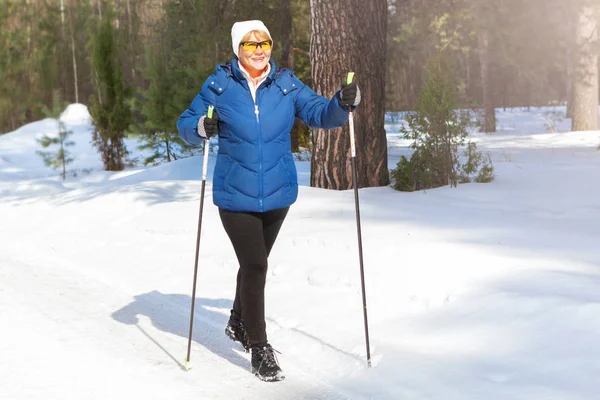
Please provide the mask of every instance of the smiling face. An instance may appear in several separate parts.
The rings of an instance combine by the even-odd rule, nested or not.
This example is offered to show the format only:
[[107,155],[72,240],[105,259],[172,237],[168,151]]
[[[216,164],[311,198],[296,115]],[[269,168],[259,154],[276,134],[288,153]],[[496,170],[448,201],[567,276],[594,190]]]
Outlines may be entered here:
[[[244,68],[249,72],[252,77],[258,77],[264,72],[270,60],[272,49],[266,50],[262,49],[262,47],[258,46],[255,51],[246,50],[240,45],[238,53],[240,61]],[[240,43],[247,42],[260,42],[272,39],[264,32],[255,30],[250,32],[242,39]]]

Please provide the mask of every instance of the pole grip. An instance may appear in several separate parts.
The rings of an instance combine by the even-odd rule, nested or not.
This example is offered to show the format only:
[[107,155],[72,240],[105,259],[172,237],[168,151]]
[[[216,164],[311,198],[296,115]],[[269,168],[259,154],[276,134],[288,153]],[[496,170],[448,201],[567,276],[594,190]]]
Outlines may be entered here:
[[[206,181],[207,177],[208,161],[208,151],[210,139],[207,137],[204,142],[203,156],[203,160],[202,181]],[[213,105],[208,106],[207,115],[208,118],[212,118],[214,109]]]
[[[351,157],[354,158],[356,157],[355,136],[354,129],[353,113],[351,110],[349,113],[349,127],[350,135],[351,153]],[[348,72],[346,79],[346,84],[350,84],[353,81],[355,73],[353,72]]]
[[353,72],[348,72],[346,80],[346,84],[348,84],[352,83],[355,73]]

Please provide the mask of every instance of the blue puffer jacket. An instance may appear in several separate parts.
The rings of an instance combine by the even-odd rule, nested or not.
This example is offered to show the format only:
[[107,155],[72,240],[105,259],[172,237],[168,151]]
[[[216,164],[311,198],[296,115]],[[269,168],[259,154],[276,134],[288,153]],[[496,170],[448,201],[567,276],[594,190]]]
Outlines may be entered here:
[[291,151],[290,132],[296,116],[309,126],[327,129],[342,126],[348,119],[348,111],[340,104],[338,93],[331,100],[318,95],[286,69],[277,68],[271,59],[271,73],[256,91],[256,104],[236,58],[231,62],[217,66],[216,73],[209,77],[191,105],[179,118],[177,125],[180,137],[191,145],[199,145],[203,139],[198,135],[197,126],[200,117],[206,114],[209,105],[213,105],[219,119],[218,126],[219,148],[213,179],[213,201],[216,206],[233,211],[263,212],[288,206],[296,201],[298,193],[297,171]]

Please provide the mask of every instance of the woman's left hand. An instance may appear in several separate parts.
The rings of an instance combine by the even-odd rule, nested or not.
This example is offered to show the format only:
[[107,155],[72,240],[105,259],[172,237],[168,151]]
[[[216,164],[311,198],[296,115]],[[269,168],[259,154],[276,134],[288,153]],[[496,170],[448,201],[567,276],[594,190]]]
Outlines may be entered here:
[[354,106],[358,106],[361,100],[360,90],[358,86],[355,82],[351,82],[349,85],[344,82],[340,91],[340,101],[343,106],[348,107]]

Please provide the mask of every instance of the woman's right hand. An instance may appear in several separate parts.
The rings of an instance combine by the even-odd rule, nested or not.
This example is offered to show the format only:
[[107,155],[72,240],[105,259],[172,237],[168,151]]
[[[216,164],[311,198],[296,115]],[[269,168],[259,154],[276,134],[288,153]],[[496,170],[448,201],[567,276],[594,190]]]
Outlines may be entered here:
[[201,117],[199,121],[198,128],[198,134],[202,137],[209,138],[217,134],[217,129],[218,117],[216,111],[213,110],[212,115],[212,119],[205,115]]

